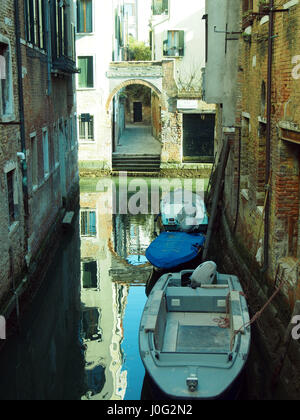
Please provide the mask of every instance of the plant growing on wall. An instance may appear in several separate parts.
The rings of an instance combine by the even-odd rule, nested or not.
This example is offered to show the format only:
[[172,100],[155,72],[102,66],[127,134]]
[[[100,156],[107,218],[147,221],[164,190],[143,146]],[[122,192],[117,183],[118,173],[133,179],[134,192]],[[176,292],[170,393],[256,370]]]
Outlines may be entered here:
[[183,92],[202,92],[202,72],[201,67],[195,64],[191,64],[188,68],[177,68],[177,75],[176,79],[179,90]]
[[129,61],[151,61],[152,57],[151,49],[143,42],[135,40],[131,35],[129,38]]

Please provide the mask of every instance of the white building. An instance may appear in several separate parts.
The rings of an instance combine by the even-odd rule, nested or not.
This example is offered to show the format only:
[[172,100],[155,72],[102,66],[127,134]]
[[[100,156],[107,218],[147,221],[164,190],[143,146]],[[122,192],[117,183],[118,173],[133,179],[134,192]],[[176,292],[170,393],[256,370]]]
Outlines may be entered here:
[[100,169],[109,169],[108,163],[111,159],[111,121],[107,120],[105,105],[109,92],[109,81],[106,76],[111,61],[123,61],[125,54],[125,34],[123,0],[104,0],[100,2],[95,0],[79,0],[77,4],[77,34],[76,38],[77,58],[77,65],[82,71],[77,77],[77,88],[79,135],[79,162],[88,162],[90,168],[94,165]]
[[202,69],[205,65],[205,23],[202,18],[205,13],[205,0],[188,0],[184,2],[180,0],[152,0],[152,42],[153,60],[161,60],[171,58],[176,60],[176,77],[178,88],[188,90],[192,89],[201,91]]

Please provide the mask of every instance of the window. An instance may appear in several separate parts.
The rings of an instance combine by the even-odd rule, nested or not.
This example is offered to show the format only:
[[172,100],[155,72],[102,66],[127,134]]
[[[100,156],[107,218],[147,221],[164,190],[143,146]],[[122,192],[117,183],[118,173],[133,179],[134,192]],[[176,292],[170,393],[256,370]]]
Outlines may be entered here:
[[35,188],[38,186],[38,148],[37,137],[35,133],[30,136],[31,138],[31,152],[32,156],[31,161],[31,167],[32,183],[32,187]]
[[253,0],[243,0],[243,11],[244,13],[250,10],[253,10]]
[[241,189],[246,190],[248,190],[249,186],[249,165],[250,161],[249,161],[250,127],[250,118],[244,117],[242,118],[241,139]]
[[89,141],[93,141],[94,139],[94,117],[89,114],[81,114],[79,118],[79,136],[80,140]]
[[44,177],[46,178],[50,171],[49,160],[49,146],[48,131],[47,129],[43,129],[43,148],[44,166]]
[[80,69],[80,73],[78,77],[78,87],[81,88],[93,88],[94,86],[94,58],[91,56],[85,56],[81,57],[78,57],[78,65]]
[[10,171],[6,174],[7,178],[7,193],[8,203],[9,217],[9,221],[11,225],[17,220],[18,214],[18,198],[16,180],[16,175],[15,170],[11,170],[13,171]]
[[5,116],[12,115],[13,111],[12,84],[11,61],[10,46],[8,42],[1,42],[2,37],[0,35],[0,118]]
[[92,0],[77,0],[77,32],[80,33],[92,33],[93,31],[93,4]]
[[94,211],[82,211],[81,214],[81,236],[94,237],[96,237],[97,233],[96,224],[96,212]]
[[180,57],[184,55],[184,31],[180,31],[176,30],[178,31],[167,31],[164,38],[163,49],[163,54],[164,56],[173,57],[179,56]]
[[128,17],[135,17],[136,15],[135,4],[132,4],[128,3],[124,5],[124,12],[125,16],[128,15]]
[[167,0],[152,0],[152,9],[153,15],[157,15],[168,14],[169,8],[169,1]]
[[54,158],[54,163],[56,167],[59,163],[59,137],[58,128],[57,124],[54,124],[53,127],[53,140]]
[[37,46],[42,49],[45,49],[45,19],[44,0],[25,0],[25,4],[24,8],[25,12],[25,28],[26,40],[32,44]]
[[98,285],[97,266],[97,262],[95,261],[85,261],[83,262],[82,263],[82,281],[83,287],[84,289],[88,289],[92,288],[93,289],[97,289]]

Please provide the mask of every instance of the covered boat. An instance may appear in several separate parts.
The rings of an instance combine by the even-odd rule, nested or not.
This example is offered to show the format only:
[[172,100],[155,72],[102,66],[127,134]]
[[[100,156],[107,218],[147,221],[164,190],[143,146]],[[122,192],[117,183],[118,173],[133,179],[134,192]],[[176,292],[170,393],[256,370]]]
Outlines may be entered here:
[[208,225],[208,216],[204,200],[200,195],[184,189],[178,189],[167,194],[161,201],[160,209],[161,211],[161,221],[165,230],[170,231],[195,232],[206,232]]
[[234,399],[238,393],[239,381],[245,368],[249,353],[251,337],[249,322],[249,314],[246,300],[244,296],[240,282],[236,276],[217,273],[216,265],[210,261],[203,264],[196,270],[163,275],[153,288],[144,309],[141,321],[139,335],[140,354],[147,373],[162,393],[164,397],[178,399]]
[[205,236],[200,233],[190,234],[183,232],[162,232],[150,245],[146,251],[146,257],[152,265],[160,269],[164,269],[168,270],[191,261],[197,257],[202,250],[205,240]]
[[146,258],[153,266],[153,270],[146,284],[146,295],[148,296],[152,288],[160,277],[164,274],[170,272],[177,272],[187,268],[196,268],[199,264],[201,255],[205,241],[205,236],[201,233],[169,232],[162,232],[150,245],[146,251]]

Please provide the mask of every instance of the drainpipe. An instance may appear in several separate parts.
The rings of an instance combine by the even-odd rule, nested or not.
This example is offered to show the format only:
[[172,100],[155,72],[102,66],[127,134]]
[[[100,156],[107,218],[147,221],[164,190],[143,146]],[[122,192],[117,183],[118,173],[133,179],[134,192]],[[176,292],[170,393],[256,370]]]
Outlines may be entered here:
[[49,4],[47,1],[45,7],[46,10],[45,15],[46,29],[47,57],[47,66],[48,76],[47,81],[48,85],[47,92],[47,96],[51,96],[52,92],[51,75],[52,61],[51,50],[52,46],[51,42],[50,25],[51,27],[50,19],[50,15]]
[[273,51],[273,44],[274,22],[274,0],[270,0],[269,26],[268,47],[268,69],[267,92],[267,123],[266,146],[266,170],[265,174],[266,190],[267,197],[266,200],[265,215],[264,238],[264,265],[261,272],[265,273],[267,271],[269,264],[269,254],[270,216],[270,184],[271,162],[271,118],[272,108],[271,110],[272,102],[272,73]]
[[[14,0],[15,16],[15,24],[16,46],[16,53],[18,76],[18,91],[19,103],[20,125],[21,149],[20,158],[21,156],[22,174],[22,181],[23,195],[25,218],[25,241],[27,242],[28,238],[28,228],[27,224],[28,216],[28,176],[27,172],[26,149],[26,136],[25,131],[24,108],[24,96],[23,92],[22,69],[21,40],[20,29],[19,6],[19,0]],[[27,243],[26,244],[26,250],[27,248]]]

